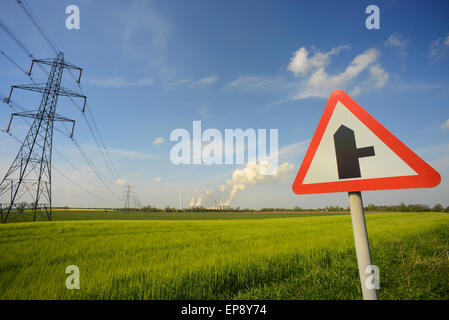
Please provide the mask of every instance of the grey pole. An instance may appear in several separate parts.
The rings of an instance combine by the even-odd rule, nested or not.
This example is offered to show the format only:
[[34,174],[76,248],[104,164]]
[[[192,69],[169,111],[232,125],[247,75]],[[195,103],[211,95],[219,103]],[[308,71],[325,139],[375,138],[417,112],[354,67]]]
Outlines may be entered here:
[[377,292],[375,288],[368,288],[367,283],[367,278],[371,275],[366,273],[367,267],[372,265],[371,260],[368,237],[366,228],[364,212],[361,194],[361,192],[348,192],[353,229],[355,244],[357,258],[362,290],[364,300],[378,300]]

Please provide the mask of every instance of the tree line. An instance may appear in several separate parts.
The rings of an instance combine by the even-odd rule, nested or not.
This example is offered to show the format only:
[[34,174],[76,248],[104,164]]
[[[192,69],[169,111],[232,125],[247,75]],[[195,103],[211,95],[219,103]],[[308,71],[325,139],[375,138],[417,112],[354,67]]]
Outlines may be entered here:
[[[327,206],[323,208],[304,208],[297,206],[291,208],[269,208],[253,209],[236,207],[234,208],[219,209],[202,207],[203,206],[182,209],[182,210],[168,206],[164,208],[158,208],[154,206],[148,205],[139,209],[129,209],[133,211],[152,212],[349,212],[349,207],[331,206]],[[402,203],[399,205],[382,205],[368,204],[365,208],[366,211],[375,212],[449,212],[449,205],[445,209],[440,203],[432,207],[426,204],[406,204]]]

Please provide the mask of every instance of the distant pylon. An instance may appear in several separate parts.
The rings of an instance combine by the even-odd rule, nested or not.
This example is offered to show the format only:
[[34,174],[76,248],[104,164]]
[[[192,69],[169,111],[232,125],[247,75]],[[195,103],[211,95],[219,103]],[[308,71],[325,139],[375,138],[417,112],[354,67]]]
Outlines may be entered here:
[[132,191],[132,185],[128,184],[128,186],[126,186],[125,195],[125,201],[124,210],[129,210],[130,208],[131,199]]
[[23,143],[16,157],[0,185],[0,197],[9,193],[9,203],[3,211],[1,223],[5,223],[10,215],[21,214],[27,209],[32,211],[34,222],[40,213],[45,213],[45,217],[50,221],[52,216],[52,206],[51,167],[53,136],[54,121],[67,121],[72,123],[71,137],[73,134],[75,121],[56,114],[56,108],[59,95],[84,98],[84,107],[87,97],[61,87],[61,82],[64,68],[79,70],[78,84],[81,77],[82,69],[64,61],[64,54],[60,51],[55,59],[33,60],[28,75],[31,75],[34,63],[39,63],[51,66],[51,70],[46,84],[38,84],[16,85],[12,86],[9,96],[5,102],[9,103],[14,88],[28,90],[42,93],[41,103],[38,110],[26,112],[13,113],[6,131],[9,132],[13,116],[19,116],[33,119],[33,122]]

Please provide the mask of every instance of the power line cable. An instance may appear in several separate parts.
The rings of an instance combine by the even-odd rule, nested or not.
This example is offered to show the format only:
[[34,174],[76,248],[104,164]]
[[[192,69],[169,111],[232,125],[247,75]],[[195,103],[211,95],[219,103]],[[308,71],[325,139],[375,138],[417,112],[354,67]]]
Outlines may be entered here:
[[116,195],[109,187],[101,175],[98,173],[99,171],[94,164],[87,156],[87,155],[83,150],[76,140],[73,137],[72,140],[75,145],[84,158],[88,164],[94,171],[94,172],[106,188],[107,189],[118,199],[121,200],[121,198]]
[[51,47],[55,53],[56,54],[58,54],[60,50],[58,49],[56,45],[50,38],[44,26],[39,20],[38,18],[29,7],[26,3],[25,0],[16,0],[19,5],[35,26]]
[[96,198],[96,199],[101,200],[107,203],[109,203],[109,201],[93,193],[88,189],[83,187],[75,181],[66,175],[60,170],[53,166],[51,167],[64,177],[68,180],[70,181],[79,188],[83,190]]
[[[4,22],[0,18],[0,28],[33,60],[37,60],[35,56],[31,52],[15,34],[8,28]],[[115,168],[108,154],[107,156],[109,159],[110,163],[107,161],[102,149],[95,135],[95,133],[86,115],[82,113],[88,125],[90,131],[99,150],[113,177],[118,179],[119,177]],[[86,153],[82,150],[80,146],[76,141],[77,140],[72,139],[72,140],[88,164],[94,169],[94,173],[98,176],[108,190],[118,199],[120,199],[107,185],[102,177],[100,172],[95,166],[91,160],[87,157]],[[38,26],[38,21],[37,17],[32,13],[30,9],[26,8],[25,12],[29,13],[30,18],[36,26],[52,47],[53,49],[57,51],[55,45],[52,45],[52,41],[45,34],[45,30]],[[88,111],[90,115],[98,134],[101,140],[101,136],[92,114],[89,109]],[[69,98],[69,99],[80,111],[82,110],[76,103],[73,99]],[[39,64],[38,64],[43,71],[48,75],[48,71]],[[107,149],[104,144],[103,139],[102,143],[107,153]],[[21,0],[17,0],[19,4],[22,4]],[[79,86],[81,93],[82,91],[81,85]],[[34,81],[30,75],[30,79],[34,82]],[[33,14],[35,18],[33,20]],[[74,74],[70,72],[73,75]]]
[[[97,176],[104,185],[109,192],[117,199],[121,200],[108,186],[104,179],[104,178],[101,172],[94,164],[83,150],[76,140],[72,137],[72,141],[85,160],[89,166]],[[23,111],[27,111],[26,109],[11,100],[8,104],[15,111],[19,110]],[[61,153],[54,148],[57,154],[63,158],[67,162],[76,170],[88,181],[92,184],[94,184],[85,176],[72,164],[64,157],[63,157]],[[0,97],[5,104],[6,97],[0,94]],[[56,126],[54,129],[65,135],[67,135],[58,128]],[[26,118],[22,119],[30,126],[32,125]],[[66,136],[70,137],[69,135]]]
[[[33,60],[37,60],[36,58],[31,52],[15,34],[8,28],[4,22],[0,19],[0,29],[2,29],[25,53],[30,58]],[[48,76],[49,72],[40,64],[38,64],[39,68]]]
[[0,18],[0,28],[22,49],[30,58],[34,59],[34,57],[33,55],[25,46],[10,30],[4,23]]
[[[81,107],[79,107],[77,103],[71,99],[70,99],[74,104],[81,112],[85,120],[89,130],[94,140],[95,144],[107,166],[110,173],[113,179],[118,179],[120,178],[118,174],[114,173],[113,165],[110,164],[107,159],[103,150],[107,150],[106,148],[102,148],[99,141],[99,137],[98,139],[93,129],[93,126],[88,118],[85,113],[82,112]],[[86,108],[88,108],[88,104],[86,102]]]
[[4,52],[0,49],[0,54],[1,54],[8,60],[13,64],[20,70],[25,74],[27,74],[27,71],[24,69],[16,62]]
[[[103,149],[106,156],[105,162],[109,162],[108,165],[112,168],[111,172],[115,179],[119,179],[120,177],[116,168],[110,156],[99,129],[97,125],[89,104],[90,103],[86,102],[86,107],[87,113],[90,118],[97,135],[98,135],[99,144],[101,144],[97,147],[100,149],[100,153],[102,153]],[[73,73],[72,70],[68,70],[78,88],[80,93],[83,95],[85,95],[82,87]],[[86,122],[89,122],[88,118],[83,112],[83,116],[85,117]],[[92,130],[91,133],[94,137],[96,135],[95,134]],[[90,126],[89,124],[89,129],[93,129]]]
[[76,172],[93,186],[97,189],[99,189],[99,187],[86,176],[82,171],[78,169],[60,152],[57,149],[53,148],[53,152],[54,150],[56,154],[73,168]]
[[[79,184],[74,180],[65,174],[60,170],[58,169],[53,165],[51,167],[68,180],[70,181],[79,188],[84,191],[88,193],[97,199],[105,202],[109,202],[109,201],[95,194],[88,189],[84,187]],[[17,141],[20,144],[23,142],[16,136],[10,132],[6,132],[6,131],[2,129],[1,131],[7,134]]]
[[[0,93],[0,98],[2,102],[6,104],[12,109],[16,112],[29,112],[31,111],[18,104],[14,101],[11,98],[8,104],[6,101],[7,101],[7,97],[1,94]],[[71,132],[65,125],[63,121],[62,124],[66,130],[68,132],[66,133],[62,131],[62,130],[57,127],[54,127],[54,129],[63,135],[69,138],[71,137]],[[31,123],[26,119],[27,118],[21,117],[30,127]]]
[[[118,173],[115,177],[114,172],[111,166],[103,153],[99,143],[95,135],[91,125],[88,119],[84,113],[82,113],[87,123],[92,136],[93,137],[97,147],[105,162],[114,179],[119,179]],[[0,20],[0,24],[7,33],[11,35],[13,39],[18,39],[6,25]],[[20,40],[16,43],[18,43],[32,59],[35,59],[34,55],[32,54]],[[69,97],[69,100],[82,112],[82,108],[78,106],[78,105],[73,99]],[[21,70],[18,64],[13,59],[9,59],[13,64]],[[37,84],[32,77],[27,73],[26,73],[34,84]],[[3,101],[6,102],[5,97],[2,97]],[[54,128],[61,132],[57,127]],[[22,111],[25,111],[24,107]],[[91,163],[90,159],[88,163]],[[45,69],[43,70],[47,73]],[[66,135],[65,133],[62,134]]]
[[88,103],[86,105],[86,109],[92,121],[94,129],[95,129],[99,138],[100,143],[102,146],[107,158],[108,159],[114,173],[115,173],[116,179],[119,179],[120,177],[116,168],[110,157],[108,150],[101,135],[95,120],[91,111],[91,109]]
[[[56,54],[60,51],[54,41],[52,41],[48,33],[43,25],[37,16],[28,5],[24,0],[16,0],[17,2],[47,42]],[[93,127],[96,131],[99,141],[95,141],[98,147],[99,151],[102,155],[103,159],[106,163],[114,179],[119,179],[120,177],[114,164],[112,161],[101,135],[95,120],[90,110],[89,106],[87,106],[87,109],[92,121]],[[69,72],[77,84],[80,91],[84,96],[84,94],[81,86],[78,82],[78,78],[77,80],[70,69]],[[89,128],[94,139],[97,140],[94,132],[91,127],[89,123],[88,124]],[[84,115],[86,122],[88,122],[87,117]]]

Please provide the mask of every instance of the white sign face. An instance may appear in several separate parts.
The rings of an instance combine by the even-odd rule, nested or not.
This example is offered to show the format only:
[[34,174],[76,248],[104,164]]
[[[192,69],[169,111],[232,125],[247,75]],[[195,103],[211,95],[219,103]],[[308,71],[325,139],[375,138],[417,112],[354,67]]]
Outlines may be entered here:
[[302,194],[373,190],[434,187],[440,183],[441,177],[437,172],[392,134],[342,90],[332,92],[291,189],[297,194]]
[[[351,112],[345,107],[341,101],[338,101],[336,106],[306,175],[303,184],[334,182],[345,180],[351,180],[377,178],[388,177],[417,175],[417,173],[382,141]],[[355,144],[355,149],[360,149],[366,147],[373,147],[374,155],[370,155],[353,158],[359,163],[360,177],[356,174],[350,175],[342,179],[339,176],[339,168],[338,168],[335,135],[342,125],[354,132]],[[350,142],[346,141],[343,143],[347,144]]]

